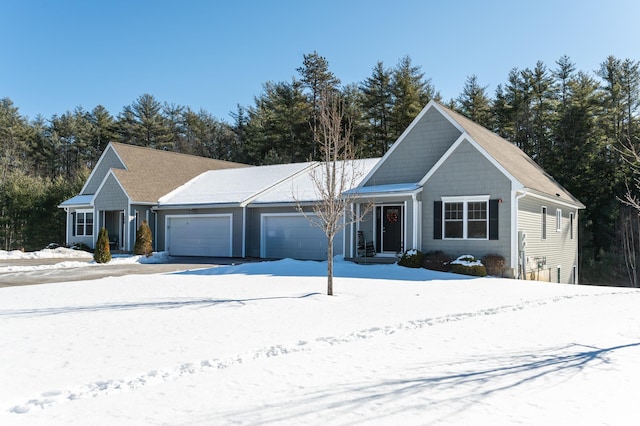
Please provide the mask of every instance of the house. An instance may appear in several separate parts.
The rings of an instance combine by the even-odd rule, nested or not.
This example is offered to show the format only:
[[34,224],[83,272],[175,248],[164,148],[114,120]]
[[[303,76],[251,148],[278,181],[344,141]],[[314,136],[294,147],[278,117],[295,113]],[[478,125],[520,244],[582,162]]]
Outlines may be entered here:
[[353,192],[360,194],[363,200],[373,200],[376,208],[358,227],[368,239],[375,242],[376,251],[382,255],[398,253],[414,248],[425,252],[442,251],[453,256],[469,254],[479,258],[488,254],[499,254],[505,258],[508,276],[539,279],[563,283],[577,283],[578,248],[577,235],[578,212],[585,207],[516,146],[463,116],[435,102],[430,102],[422,111]]
[[[357,257],[358,235],[373,243],[376,257],[395,257],[407,250],[442,251],[452,256],[498,254],[505,258],[508,276],[540,279],[565,283],[577,283],[577,214],[584,206],[516,146],[452,110],[432,101],[421,112],[382,158],[359,160],[352,166],[353,186],[348,192],[353,212],[364,215],[364,221],[346,226],[334,242],[334,253],[349,258]],[[83,241],[92,247],[97,229],[88,229],[88,216],[98,217],[98,226],[106,226],[125,239],[119,246],[130,251],[139,216],[151,220],[156,249],[177,256],[204,256],[323,259],[327,252],[326,238],[320,229],[309,225],[317,199],[311,175],[322,168],[315,162],[255,167],[248,167],[186,156],[200,166],[180,165],[190,171],[170,180],[162,175],[173,175],[179,154],[145,151],[143,160],[135,160],[141,149],[111,143],[93,171],[80,195],[62,204],[68,213],[68,242]],[[166,184],[154,187],[154,180],[142,178],[142,170],[152,161],[162,162],[157,179],[167,179]],[[303,206],[305,214],[298,212],[295,206]]]
[[131,251],[134,245],[135,233],[142,220],[147,220],[153,230],[157,224],[152,209],[160,197],[193,178],[207,171],[230,168],[250,167],[246,165],[118,143],[109,143],[78,195],[60,204],[67,214],[66,238],[67,244],[84,243],[93,249],[100,228],[104,227],[108,230],[112,249]]

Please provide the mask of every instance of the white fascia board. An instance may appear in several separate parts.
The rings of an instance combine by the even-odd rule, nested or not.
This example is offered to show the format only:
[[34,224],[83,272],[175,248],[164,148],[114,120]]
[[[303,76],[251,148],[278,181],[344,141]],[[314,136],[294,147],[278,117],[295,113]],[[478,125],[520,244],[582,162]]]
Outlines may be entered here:
[[[193,210],[206,209],[229,208],[239,208],[244,206],[238,203],[214,203],[192,204],[155,204],[151,203],[150,205],[154,206],[153,210],[157,211],[174,210]],[[137,205],[140,203],[133,203]]]
[[133,203],[131,202],[131,198],[119,181],[112,169],[110,169],[103,179],[101,183],[96,191],[94,198],[94,200],[95,200],[105,184],[108,179],[109,176],[113,176],[117,183],[120,188],[126,196],[128,201],[128,204],[139,204],[137,203]]
[[555,198],[550,195],[535,192],[531,190],[527,190],[525,195],[540,199],[547,202],[563,206],[569,208],[577,210],[587,208],[581,205],[577,205],[561,199]]
[[80,192],[81,195],[85,191],[86,187],[93,177],[96,170],[98,170],[99,166],[103,160],[109,150],[113,151],[122,165],[127,170],[126,165],[118,153],[113,146],[111,141],[107,146],[85,182]]
[[510,173],[497,161],[476,142],[471,137],[468,133],[463,132],[460,136],[437,162],[421,180],[418,184],[425,185],[426,183],[448,159],[462,143],[463,141],[467,141],[509,180],[512,184],[512,189],[519,190],[525,187]]

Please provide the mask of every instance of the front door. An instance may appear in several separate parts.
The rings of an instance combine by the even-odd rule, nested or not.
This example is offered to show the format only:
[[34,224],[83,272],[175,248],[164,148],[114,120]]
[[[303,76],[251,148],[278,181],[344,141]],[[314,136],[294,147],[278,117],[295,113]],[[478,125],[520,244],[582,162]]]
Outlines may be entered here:
[[404,230],[403,223],[404,217],[402,205],[383,205],[376,208],[378,229],[377,231],[378,239],[378,251],[390,253],[399,253],[403,252],[403,236]]

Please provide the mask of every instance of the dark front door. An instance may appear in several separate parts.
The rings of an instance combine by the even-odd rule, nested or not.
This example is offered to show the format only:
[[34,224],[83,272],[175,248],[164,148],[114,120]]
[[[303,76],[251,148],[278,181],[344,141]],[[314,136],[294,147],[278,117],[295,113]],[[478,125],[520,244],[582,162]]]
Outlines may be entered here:
[[382,251],[398,253],[403,251],[403,206],[399,205],[393,206],[382,206],[380,219],[381,227]]

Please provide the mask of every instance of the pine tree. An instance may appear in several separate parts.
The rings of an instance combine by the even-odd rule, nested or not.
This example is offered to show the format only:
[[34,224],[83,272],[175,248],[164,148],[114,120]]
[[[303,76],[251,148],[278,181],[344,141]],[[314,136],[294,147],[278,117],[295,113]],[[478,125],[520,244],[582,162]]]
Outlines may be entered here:
[[302,87],[308,89],[308,98],[311,105],[311,113],[310,118],[312,146],[312,155],[315,159],[317,155],[318,137],[318,124],[320,104],[324,95],[337,91],[340,81],[329,69],[329,64],[327,60],[314,51],[314,53],[303,56],[303,66],[298,68],[297,70],[301,77]]
[[363,105],[364,115],[368,122],[368,130],[365,135],[366,151],[367,156],[374,157],[384,155],[393,141],[390,130],[391,114],[393,103],[393,96],[391,84],[391,71],[384,67],[383,62],[379,61],[373,69],[371,76],[366,79],[360,86],[363,96]]
[[466,79],[462,94],[458,97],[457,101],[460,105],[458,109],[461,113],[477,123],[487,128],[492,128],[491,102],[486,93],[487,86],[481,86],[478,82],[477,75],[472,75]]
[[397,139],[400,135],[409,125],[426,104],[432,99],[439,98],[429,80],[424,80],[424,74],[420,70],[420,66],[414,66],[409,56],[405,56],[399,62],[392,72],[391,89],[393,96],[393,106],[391,114],[391,120],[392,140]]
[[99,232],[98,237],[95,248],[94,255],[94,260],[98,263],[107,263],[111,260],[111,256],[109,243],[108,232],[105,228],[101,228]]
[[134,255],[143,255],[148,257],[152,255],[153,251],[152,242],[152,235],[147,220],[143,220],[136,233],[136,238],[134,246]]

